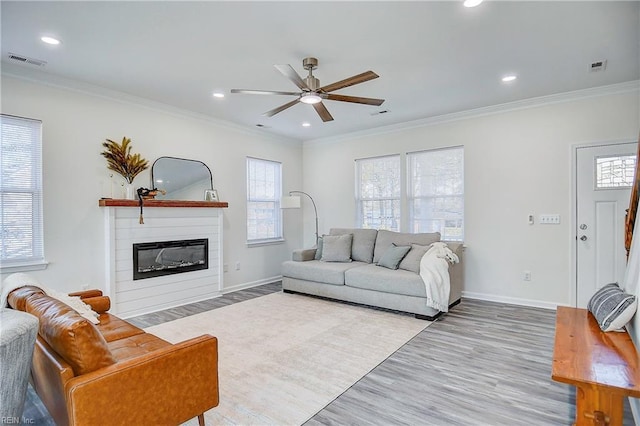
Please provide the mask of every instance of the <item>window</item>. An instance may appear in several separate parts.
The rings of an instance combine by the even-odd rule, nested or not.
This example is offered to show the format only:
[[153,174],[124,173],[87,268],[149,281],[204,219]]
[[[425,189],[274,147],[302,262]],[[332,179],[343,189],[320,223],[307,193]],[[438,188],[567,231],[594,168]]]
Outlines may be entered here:
[[464,180],[463,175],[463,147],[408,153],[407,157],[409,182],[408,186],[409,228],[410,232],[440,232],[442,240],[455,241],[463,241]]
[[356,160],[356,190],[357,226],[364,228],[370,228],[400,231],[401,178],[400,159],[399,155],[388,156]]
[[282,193],[281,184],[281,163],[248,157],[247,162],[247,243],[252,244],[265,243],[282,240],[282,215],[280,207],[280,201]]
[[612,189],[628,187],[632,187],[634,180],[636,156],[614,156],[612,157],[600,157],[596,158],[596,189]]
[[24,270],[44,268],[46,264],[44,260],[43,237],[42,200],[41,121],[5,115],[0,115],[0,223],[1,227],[0,250],[0,265],[3,273]]

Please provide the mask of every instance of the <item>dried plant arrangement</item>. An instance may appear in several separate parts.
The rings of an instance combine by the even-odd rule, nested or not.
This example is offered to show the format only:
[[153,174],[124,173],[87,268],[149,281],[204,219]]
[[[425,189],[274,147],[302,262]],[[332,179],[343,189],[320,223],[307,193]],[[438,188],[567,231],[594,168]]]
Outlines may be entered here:
[[107,149],[100,154],[107,159],[108,169],[113,171],[123,176],[129,184],[132,184],[136,176],[143,171],[148,168],[148,161],[141,157],[140,153],[131,154],[131,138],[123,137],[121,144],[108,139],[102,145]]

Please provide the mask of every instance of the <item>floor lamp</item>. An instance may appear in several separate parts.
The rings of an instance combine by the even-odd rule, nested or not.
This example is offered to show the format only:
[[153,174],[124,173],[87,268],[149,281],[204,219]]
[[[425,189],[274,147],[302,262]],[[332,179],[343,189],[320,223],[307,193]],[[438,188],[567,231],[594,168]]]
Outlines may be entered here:
[[281,208],[285,209],[292,208],[301,208],[301,200],[300,196],[295,196],[291,194],[302,194],[307,196],[311,201],[313,205],[315,214],[315,225],[316,247],[319,239],[318,226],[318,217],[316,205],[312,197],[308,193],[301,191],[289,191],[289,196],[282,197],[281,202]]

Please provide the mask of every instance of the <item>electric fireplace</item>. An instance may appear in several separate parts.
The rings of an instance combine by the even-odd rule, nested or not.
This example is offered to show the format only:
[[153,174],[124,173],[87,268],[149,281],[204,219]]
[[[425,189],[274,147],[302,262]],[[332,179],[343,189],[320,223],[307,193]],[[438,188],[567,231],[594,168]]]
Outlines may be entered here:
[[208,269],[208,239],[192,239],[188,240],[168,241],[133,244],[133,280],[143,279],[172,274],[189,272],[199,270]]

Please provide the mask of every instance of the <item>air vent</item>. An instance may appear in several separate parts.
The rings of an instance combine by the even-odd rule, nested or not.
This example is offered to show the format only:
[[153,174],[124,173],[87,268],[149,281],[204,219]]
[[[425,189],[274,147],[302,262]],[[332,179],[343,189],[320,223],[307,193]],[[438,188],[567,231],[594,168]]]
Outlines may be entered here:
[[590,64],[590,72],[593,72],[604,71],[606,68],[607,61],[606,60],[602,60],[600,61],[596,61]]
[[9,52],[8,56],[9,60],[11,60],[19,63],[33,65],[41,67],[45,66],[47,63],[46,61],[27,57],[27,56],[17,54]]

